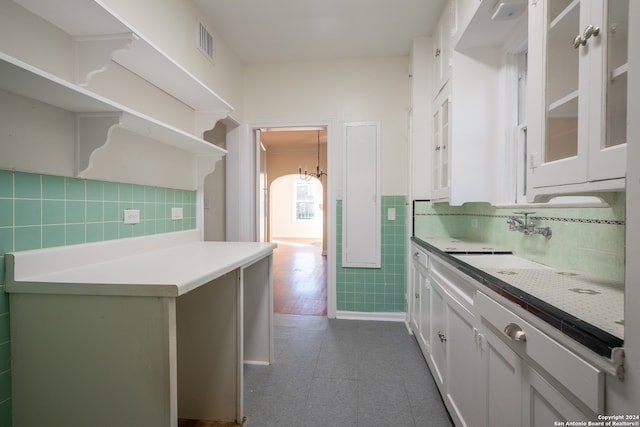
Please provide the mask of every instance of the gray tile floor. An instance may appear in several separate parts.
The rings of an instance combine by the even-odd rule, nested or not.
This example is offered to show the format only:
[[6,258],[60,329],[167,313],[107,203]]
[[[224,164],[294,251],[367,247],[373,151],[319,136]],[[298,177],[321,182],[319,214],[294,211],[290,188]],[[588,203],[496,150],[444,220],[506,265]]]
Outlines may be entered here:
[[246,427],[269,426],[333,426],[338,427],[413,426],[448,427],[452,425],[439,393],[414,337],[409,335],[403,323],[347,320],[329,320],[325,317],[276,314],[275,319],[275,363],[270,366],[246,365],[244,373]]

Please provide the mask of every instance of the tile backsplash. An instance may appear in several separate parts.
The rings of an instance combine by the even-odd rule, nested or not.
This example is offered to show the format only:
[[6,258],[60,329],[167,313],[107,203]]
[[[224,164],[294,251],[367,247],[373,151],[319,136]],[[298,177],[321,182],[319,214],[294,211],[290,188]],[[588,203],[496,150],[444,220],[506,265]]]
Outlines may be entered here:
[[[572,207],[536,206],[532,208],[497,207],[484,203],[468,203],[461,206],[450,206],[444,203],[433,203],[425,201],[416,201],[414,209],[414,235],[429,237],[450,237],[481,241],[508,248],[517,255],[555,267],[572,269],[624,282],[625,238],[625,193],[614,193],[610,198],[614,201],[607,207]],[[528,235],[515,231],[509,231],[507,217],[523,211],[536,212],[530,216],[538,227],[550,227],[553,234],[549,241],[541,235]]]
[[[148,235],[196,228],[196,192],[185,190],[46,175],[0,170],[0,354],[0,425],[11,425],[11,379],[10,364],[9,299],[4,290],[4,254],[8,252]],[[124,209],[140,209],[140,223],[133,225],[123,224]],[[183,220],[171,220],[171,207],[183,207]]]
[[[337,310],[342,311],[373,312],[405,312],[406,242],[406,196],[381,196],[381,268],[348,268],[342,267],[342,201],[337,201],[337,212],[336,223],[337,229],[336,244],[337,248],[336,259],[336,288]],[[396,214],[395,220],[389,220],[386,214],[389,208],[395,208]]]

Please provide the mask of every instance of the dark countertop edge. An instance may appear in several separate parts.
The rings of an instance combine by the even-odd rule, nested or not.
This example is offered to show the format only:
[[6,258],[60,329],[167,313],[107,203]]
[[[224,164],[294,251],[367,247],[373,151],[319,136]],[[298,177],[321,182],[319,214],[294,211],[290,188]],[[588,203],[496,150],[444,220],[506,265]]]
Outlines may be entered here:
[[611,358],[613,348],[623,346],[624,340],[611,334],[521,290],[486,272],[476,268],[455,258],[453,253],[447,253],[431,245],[418,237],[413,236],[410,240],[426,250],[438,255],[447,262],[463,273],[469,276],[496,293],[518,305],[522,308],[601,356]]

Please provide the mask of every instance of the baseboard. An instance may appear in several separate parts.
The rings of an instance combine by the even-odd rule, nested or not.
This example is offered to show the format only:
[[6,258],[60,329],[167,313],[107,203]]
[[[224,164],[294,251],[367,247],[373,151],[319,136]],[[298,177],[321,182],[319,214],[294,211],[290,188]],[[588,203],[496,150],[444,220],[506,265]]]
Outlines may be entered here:
[[406,318],[406,312],[365,312],[343,311],[336,311],[336,319],[361,320],[384,321],[405,322]]

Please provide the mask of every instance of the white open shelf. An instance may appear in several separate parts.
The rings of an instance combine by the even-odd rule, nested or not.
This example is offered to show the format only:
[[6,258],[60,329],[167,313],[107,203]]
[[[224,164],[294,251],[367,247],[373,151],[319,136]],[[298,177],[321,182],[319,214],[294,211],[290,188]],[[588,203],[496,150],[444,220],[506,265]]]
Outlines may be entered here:
[[75,113],[78,122],[77,147],[77,173],[80,177],[89,168],[91,153],[109,143],[110,128],[117,126],[132,132],[191,153],[199,158],[199,177],[204,177],[214,169],[215,163],[225,155],[226,151],[200,138],[121,105],[53,75],[0,52],[0,89],[42,102]]
[[[13,0],[18,4],[61,29],[73,37],[76,44],[76,66],[77,72],[76,83],[84,86],[92,75],[107,68],[111,59],[163,90],[197,111],[217,112],[224,117],[233,107],[183,67],[146,39],[137,31],[114,14],[100,0],[60,0],[52,1],[30,0]],[[82,16],[81,20],[75,17]]]

